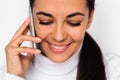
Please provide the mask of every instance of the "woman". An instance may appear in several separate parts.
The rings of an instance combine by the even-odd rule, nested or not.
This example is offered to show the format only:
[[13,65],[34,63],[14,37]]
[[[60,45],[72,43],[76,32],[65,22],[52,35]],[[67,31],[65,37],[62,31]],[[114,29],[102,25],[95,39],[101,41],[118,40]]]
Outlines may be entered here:
[[[30,0],[30,4],[32,9],[33,16],[35,29],[36,33],[36,37],[28,35],[26,35],[29,29],[28,30],[28,26],[30,23],[30,19],[28,18],[18,30],[15,34],[10,42],[6,47],[7,69],[7,76],[11,77],[11,80],[106,80],[105,66],[104,65],[101,51],[96,43],[90,36],[86,31],[90,26],[93,18],[94,12],[94,0],[46,0],[48,1],[42,0]],[[21,45],[23,41],[31,41],[37,43],[37,49],[28,47],[20,46]],[[27,57],[20,54],[23,53],[27,53]],[[5,77],[2,79],[7,78],[8,80],[8,77]]]

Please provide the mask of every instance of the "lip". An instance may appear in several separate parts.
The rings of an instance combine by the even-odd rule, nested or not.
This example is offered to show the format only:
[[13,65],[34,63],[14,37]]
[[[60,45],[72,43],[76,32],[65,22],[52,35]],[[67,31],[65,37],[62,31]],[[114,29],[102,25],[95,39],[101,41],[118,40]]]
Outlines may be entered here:
[[69,48],[71,43],[65,44],[66,45],[60,44],[53,44],[48,42],[48,46],[51,51],[57,54],[59,53],[63,53],[64,52]]

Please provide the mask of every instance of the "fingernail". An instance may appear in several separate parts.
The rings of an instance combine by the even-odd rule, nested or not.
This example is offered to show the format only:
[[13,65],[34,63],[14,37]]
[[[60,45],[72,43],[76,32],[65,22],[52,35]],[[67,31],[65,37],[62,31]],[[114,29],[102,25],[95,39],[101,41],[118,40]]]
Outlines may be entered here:
[[38,40],[42,40],[41,39],[37,37],[36,39]]
[[37,37],[36,39],[37,41],[41,41],[41,39]]
[[21,55],[26,56],[29,54],[27,53],[21,53]]
[[29,17],[27,17],[25,21],[25,23],[29,22]]
[[36,51],[37,54],[41,53],[41,52],[38,48]]

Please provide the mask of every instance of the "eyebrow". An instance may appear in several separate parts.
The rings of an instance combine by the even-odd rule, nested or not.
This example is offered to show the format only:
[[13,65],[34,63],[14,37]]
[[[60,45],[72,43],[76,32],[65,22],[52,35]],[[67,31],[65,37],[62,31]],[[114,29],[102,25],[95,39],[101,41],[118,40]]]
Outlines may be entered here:
[[[70,18],[78,15],[83,16],[85,16],[85,14],[80,12],[77,12],[73,13],[67,16],[67,18]],[[53,18],[53,16],[49,13],[44,12],[40,11],[41,12],[37,12],[36,15],[42,15],[47,16]]]
[[47,16],[52,18],[54,17],[50,14],[45,12],[40,12],[42,11],[38,12],[37,11],[36,15],[42,15]]
[[83,16],[85,16],[85,14],[80,12],[77,12],[73,13],[67,16],[67,18],[70,18],[78,15]]

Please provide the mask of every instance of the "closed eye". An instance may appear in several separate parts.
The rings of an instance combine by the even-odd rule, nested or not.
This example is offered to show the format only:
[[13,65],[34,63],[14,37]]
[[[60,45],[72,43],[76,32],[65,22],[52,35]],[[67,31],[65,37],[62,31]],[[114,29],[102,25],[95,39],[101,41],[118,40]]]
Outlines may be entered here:
[[52,25],[50,24],[55,23],[51,20],[39,20],[39,24],[44,25]]
[[81,25],[81,21],[67,21],[67,25],[68,24],[71,26],[80,26]]

